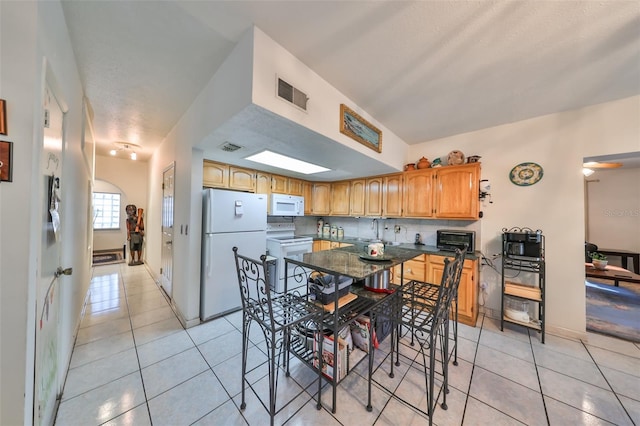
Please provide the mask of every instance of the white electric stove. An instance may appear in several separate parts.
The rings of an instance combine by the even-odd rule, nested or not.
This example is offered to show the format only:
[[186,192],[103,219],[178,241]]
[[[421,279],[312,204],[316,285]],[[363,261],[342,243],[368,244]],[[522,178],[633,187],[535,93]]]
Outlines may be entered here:
[[[313,237],[307,236],[295,236],[295,224],[287,222],[285,223],[268,223],[266,232],[267,234],[267,251],[269,255],[277,258],[276,265],[276,273],[271,275],[271,287],[273,291],[280,293],[284,292],[285,270],[285,257],[297,260],[302,260],[303,254],[312,252],[313,246]],[[306,285],[306,283],[294,284],[294,280],[290,278],[288,282],[288,286],[287,291],[295,289],[299,286]],[[293,274],[294,265],[289,265],[289,276]]]

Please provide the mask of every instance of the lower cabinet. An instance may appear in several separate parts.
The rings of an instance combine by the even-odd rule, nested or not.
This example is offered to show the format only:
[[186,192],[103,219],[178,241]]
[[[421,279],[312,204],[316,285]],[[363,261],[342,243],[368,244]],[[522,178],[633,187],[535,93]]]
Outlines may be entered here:
[[[464,264],[458,291],[458,322],[475,327],[478,313],[477,291],[478,281],[478,269],[479,265],[477,260],[466,259]],[[439,284],[441,281],[444,270],[444,260],[446,256],[431,254],[425,254],[404,263],[404,282],[415,280]],[[399,284],[400,270],[400,266],[396,266],[392,272],[392,282]]]
[[312,247],[313,252],[333,249],[343,247],[347,247],[352,245],[352,244],[335,241],[323,240],[315,240],[313,243],[313,249]]

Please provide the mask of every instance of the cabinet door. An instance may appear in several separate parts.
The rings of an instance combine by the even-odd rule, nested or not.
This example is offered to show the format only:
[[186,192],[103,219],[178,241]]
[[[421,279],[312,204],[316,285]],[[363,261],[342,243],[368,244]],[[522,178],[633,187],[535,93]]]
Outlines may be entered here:
[[402,216],[402,207],[403,181],[402,174],[396,174],[383,177],[383,192],[382,190],[383,198],[382,204],[383,206],[382,215],[386,217],[398,217]]
[[257,171],[255,179],[255,192],[260,194],[264,194],[271,195],[271,175],[260,171]]
[[365,180],[363,179],[351,180],[350,193],[350,199],[349,214],[352,216],[361,216],[365,215]]
[[254,171],[252,170],[237,167],[233,166],[229,166],[229,188],[238,190],[254,192],[255,190]]
[[444,167],[437,169],[436,176],[436,184],[434,189],[435,195],[435,217],[440,218],[463,219],[478,219],[479,205],[479,175],[480,163],[473,163],[465,165]]
[[[404,263],[403,280],[405,283],[412,280],[416,280],[424,282],[426,277],[426,267],[427,255],[421,255],[413,259],[409,260]],[[400,284],[401,269],[400,265],[393,267],[392,276],[392,282],[396,284]]]
[[434,169],[406,172],[404,178],[404,203],[403,216],[408,217],[432,217],[434,208],[433,203],[433,183]]
[[321,240],[321,242],[320,246],[321,250],[329,250],[333,247],[331,247],[332,242],[327,240]]
[[303,186],[304,208],[304,215],[312,215],[312,209],[313,187],[313,183],[307,181],[303,181]]
[[288,178],[288,194],[291,195],[302,196],[303,194],[303,181],[299,179],[292,178]]
[[326,215],[330,214],[330,207],[331,185],[330,183],[314,183],[313,185],[312,206],[312,210],[311,214],[316,215]]
[[322,249],[322,240],[314,240],[313,242],[313,246],[312,248],[313,252],[321,251]]
[[[458,290],[458,321],[471,326],[475,326],[478,311],[477,302],[477,286],[476,281],[478,264],[476,260],[467,259],[464,263]],[[444,271],[444,262],[445,256],[435,255],[430,255],[427,264],[427,281],[431,283],[440,284]]]
[[365,216],[383,216],[383,177],[366,178],[365,205]]
[[342,181],[331,184],[331,204],[330,209],[331,215],[349,215],[349,206],[350,198],[349,200],[350,185],[350,181]]
[[271,193],[288,194],[288,178],[284,176],[276,175],[272,175],[271,186]]
[[228,188],[229,184],[229,166],[226,164],[217,163],[206,160],[204,160],[203,167],[203,186],[207,187]]

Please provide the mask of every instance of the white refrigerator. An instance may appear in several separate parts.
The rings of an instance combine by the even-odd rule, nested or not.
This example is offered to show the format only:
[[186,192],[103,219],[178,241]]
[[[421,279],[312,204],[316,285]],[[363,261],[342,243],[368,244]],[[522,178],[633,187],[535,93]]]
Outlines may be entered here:
[[235,262],[232,248],[237,245],[239,253],[258,260],[261,255],[266,253],[267,195],[212,189],[205,189],[203,196],[203,226],[201,278],[200,318],[204,321],[235,311],[242,307]]

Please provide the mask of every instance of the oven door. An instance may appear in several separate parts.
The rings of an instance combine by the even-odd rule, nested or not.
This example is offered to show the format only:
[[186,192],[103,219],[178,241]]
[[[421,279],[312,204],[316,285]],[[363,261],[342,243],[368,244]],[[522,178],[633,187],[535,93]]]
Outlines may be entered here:
[[298,242],[280,243],[280,253],[278,257],[277,270],[278,281],[275,286],[277,292],[284,292],[284,286],[285,276],[289,276],[287,290],[288,291],[295,289],[304,285],[306,286],[306,281],[299,282],[293,277],[296,269],[296,265],[289,263],[288,266],[288,270],[285,270],[285,258],[302,261],[304,254],[312,252],[313,245],[312,241],[307,241],[303,242]]

